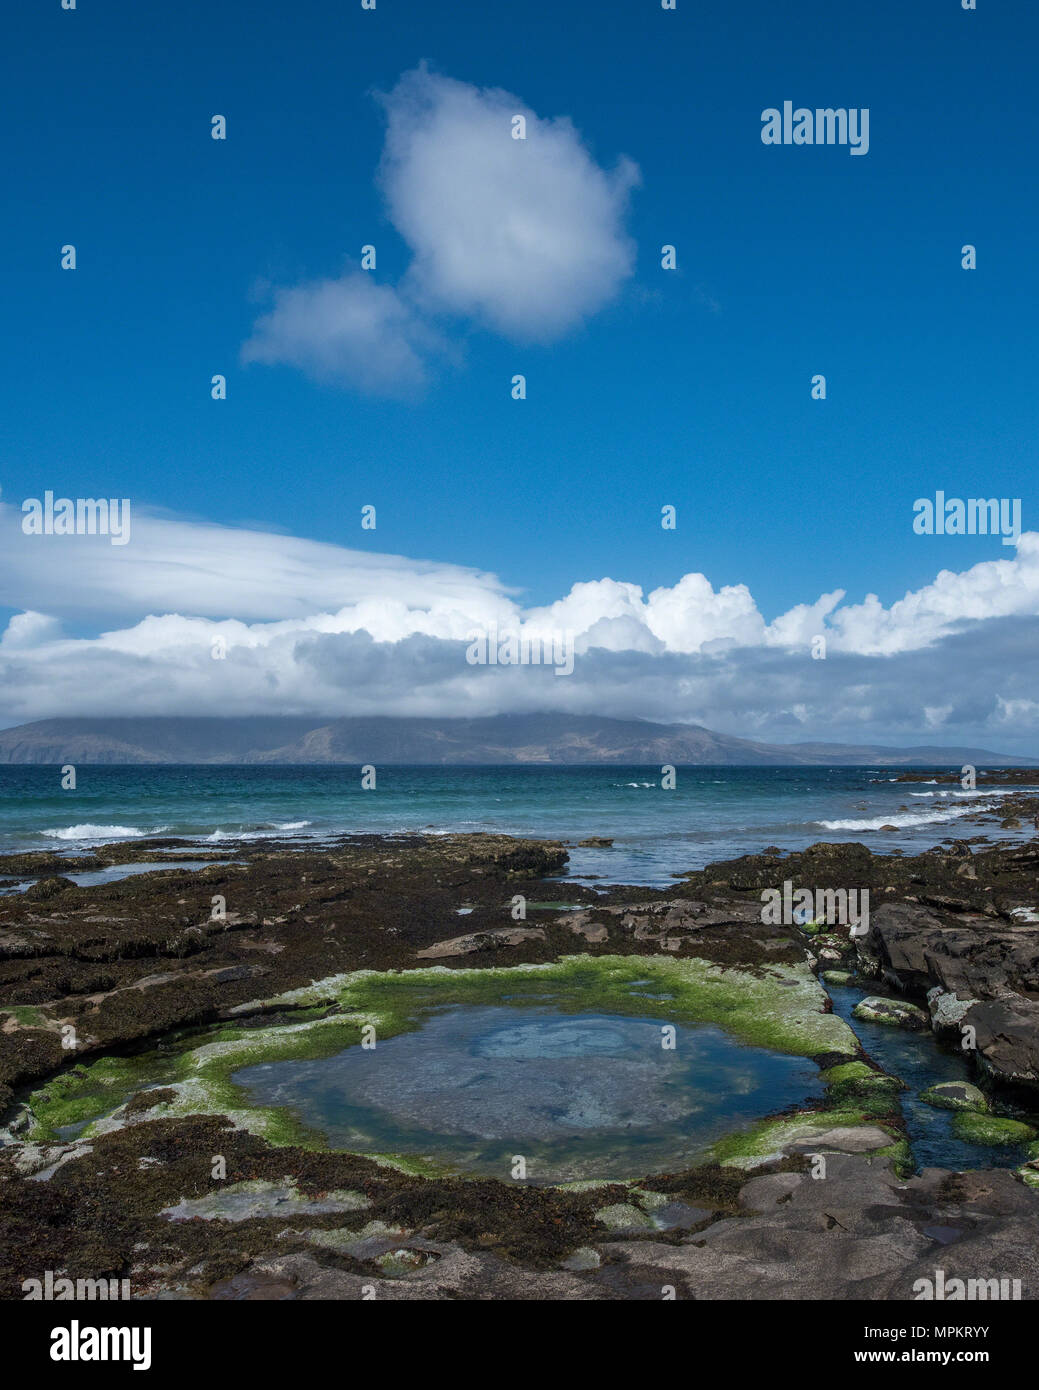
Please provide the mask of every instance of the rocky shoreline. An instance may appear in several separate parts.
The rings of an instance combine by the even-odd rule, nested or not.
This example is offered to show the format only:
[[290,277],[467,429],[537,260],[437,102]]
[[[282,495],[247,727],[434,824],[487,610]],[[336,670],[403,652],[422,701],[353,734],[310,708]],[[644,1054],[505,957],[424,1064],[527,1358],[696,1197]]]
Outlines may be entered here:
[[[895,1076],[885,1075],[832,1010],[826,975],[864,982],[885,1022],[970,1040],[979,1091],[930,1101],[960,1106],[999,1154],[1000,1096],[1039,1112],[1039,841],[986,845],[959,839],[918,855],[877,855],[861,844],[818,844],[794,855],[767,851],[689,873],[671,890],[561,884],[568,853],[564,843],[474,836],[351,837],[318,849],[254,844],[208,856],[172,839],[102,847],[85,860],[44,854],[0,857],[0,877],[34,879],[29,892],[0,897],[0,1090],[5,1142],[0,1149],[0,1297],[14,1299],[47,1269],[72,1279],[128,1278],[136,1298],[644,1299],[817,1298],[906,1299],[940,1267],[948,1278],[1021,1280],[1025,1299],[1039,1291],[1039,1176],[1030,1165],[913,1174]],[[826,1089],[822,1100],[753,1125],[683,1172],[557,1186],[449,1176],[327,1148],[230,1106],[215,1055],[282,1055],[289,1044],[328,1050],[384,979],[446,979],[458,989],[502,990],[500,974],[578,969],[604,990],[625,966],[666,982],[673,1009],[725,1022],[739,1037],[813,1059]],[[762,921],[762,893],[781,887],[869,891],[869,922]],[[167,868],[84,889],[65,877],[86,867],[210,857],[204,869]],[[106,1085],[120,1102],[105,1120],[83,1129]],[[168,1085],[149,1078],[143,1058],[170,1051]]]

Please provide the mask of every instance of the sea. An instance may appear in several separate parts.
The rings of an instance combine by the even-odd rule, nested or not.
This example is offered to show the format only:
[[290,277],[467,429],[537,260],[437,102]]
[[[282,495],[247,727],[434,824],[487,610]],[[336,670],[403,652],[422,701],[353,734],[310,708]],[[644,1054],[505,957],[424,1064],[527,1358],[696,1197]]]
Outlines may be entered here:
[[[457,767],[384,765],[375,770],[375,786],[365,789],[360,766],[77,766],[75,789],[64,790],[58,766],[0,766],[0,854],[45,849],[80,855],[105,842],[173,836],[207,851],[278,841],[317,846],[344,834],[440,834],[484,832],[566,840],[571,848],[567,875],[572,881],[666,886],[682,873],[773,845],[789,852],[819,841],[859,841],[879,852],[917,852],[952,838],[1022,836],[974,819],[1013,787],[963,791],[958,783],[937,782],[934,769],[922,769],[924,781],[899,782],[900,768],[677,766],[674,787],[665,787],[660,767],[526,765]],[[609,848],[578,847],[589,836],[613,840]]]

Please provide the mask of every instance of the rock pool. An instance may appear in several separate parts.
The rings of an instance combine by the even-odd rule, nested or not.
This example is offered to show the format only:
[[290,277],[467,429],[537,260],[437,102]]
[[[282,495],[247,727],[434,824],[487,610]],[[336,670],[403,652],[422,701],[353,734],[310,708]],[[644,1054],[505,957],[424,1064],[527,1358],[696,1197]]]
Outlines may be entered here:
[[[28,1099],[28,1135],[35,1143],[89,1137],[145,1116],[221,1115],[275,1143],[358,1151],[429,1173],[453,1172],[541,1182],[627,1178],[688,1167],[716,1153],[716,1140],[731,1158],[746,1137],[755,1153],[776,1136],[758,1132],[765,1117],[824,1098],[818,1058],[853,1055],[857,1043],[846,1023],[826,1010],[827,997],[805,965],[777,964],[751,972],[735,970],[691,957],[565,957],[552,964],[476,970],[436,968],[334,976],[241,1009],[241,1015],[200,1034],[183,1033],[150,1052],[69,1068]],[[857,1125],[863,1114],[847,1105],[824,1122]]]
[[381,1041],[371,1050],[356,1044],[328,1057],[263,1063],[238,1069],[231,1078],[257,1106],[283,1108],[334,1146],[360,1152],[409,1154],[461,1172],[509,1178],[517,1155],[526,1159],[526,1177],[535,1183],[625,1176],[686,1167],[715,1141],[766,1114],[822,1095],[818,1069],[809,1060],[739,1043],[715,1025],[674,1025],[672,1049],[659,1019],[598,1013],[570,1013],[546,1006],[490,1005],[429,1010],[417,1029]]

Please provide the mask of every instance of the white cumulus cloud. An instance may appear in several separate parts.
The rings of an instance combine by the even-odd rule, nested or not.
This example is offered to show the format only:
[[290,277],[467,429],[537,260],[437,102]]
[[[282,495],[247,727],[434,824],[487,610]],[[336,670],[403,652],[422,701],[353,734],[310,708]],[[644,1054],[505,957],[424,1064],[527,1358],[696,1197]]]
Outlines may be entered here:
[[[405,75],[384,101],[389,126],[380,174],[392,221],[414,253],[408,287],[430,307],[477,319],[514,339],[554,339],[608,302],[633,270],[635,249],[623,226],[630,192],[638,180],[638,168],[627,158],[607,172],[595,162],[569,118],[542,119],[517,97],[498,89],[481,89],[420,68]],[[513,138],[513,119],[518,116],[525,121],[525,139]]]
[[[340,277],[275,289],[272,308],[258,319],[242,352],[243,361],[291,365],[320,380],[338,382],[372,393],[406,396],[424,385],[432,358],[452,354],[441,319],[470,321],[518,341],[550,341],[569,331],[612,300],[634,268],[635,246],[623,227],[631,191],[638,181],[638,168],[624,157],[611,170],[599,166],[568,117],[541,118],[520,99],[497,89],[483,89],[433,73],[423,66],[404,75],[393,90],[380,98],[388,123],[379,176],[390,219],[413,255],[399,285],[378,284],[372,271],[352,270]],[[526,121],[525,139],[513,139],[513,116]]]

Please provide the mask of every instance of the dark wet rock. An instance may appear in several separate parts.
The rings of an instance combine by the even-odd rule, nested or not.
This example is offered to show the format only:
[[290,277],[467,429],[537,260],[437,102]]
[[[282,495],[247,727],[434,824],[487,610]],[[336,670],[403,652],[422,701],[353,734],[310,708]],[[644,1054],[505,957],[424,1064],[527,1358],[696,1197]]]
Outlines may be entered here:
[[[1033,1001],[1039,998],[1039,841],[988,846],[983,836],[953,840],[919,855],[874,855],[864,844],[818,844],[786,856],[780,865],[771,854],[748,855],[684,876],[690,895],[717,896],[718,886],[756,896],[789,880],[795,889],[839,888],[870,891],[869,930],[854,936],[856,972],[930,1008],[934,1031],[949,1038],[975,1028],[979,1068],[994,1082],[1039,1084],[1039,1021]],[[815,957],[816,965],[838,964]]]
[[262,1256],[239,1275],[214,1287],[214,1298],[236,1298],[253,1296],[248,1291],[258,1286],[274,1290],[287,1290],[280,1295],[302,1301],[361,1300],[374,1287],[377,1301],[536,1300],[588,1300],[603,1296],[579,1274],[567,1271],[527,1270],[514,1266],[493,1252],[476,1253],[451,1244],[437,1250],[437,1260],[388,1276],[376,1266],[354,1272],[321,1264],[306,1254]]
[[972,856],[972,851],[969,842],[962,840],[953,840],[949,842],[946,852],[952,857],[970,859]]
[[996,1082],[1039,1086],[1039,1002],[1018,996],[987,1001],[974,1005],[965,1016],[967,1024],[973,1029],[977,1056],[982,1070]]
[[693,1233],[655,1231],[640,1223],[632,1235],[620,1231],[577,1243],[557,1260],[554,1271],[504,1261],[497,1250],[452,1241],[391,1237],[353,1247],[368,1259],[354,1270],[322,1263],[320,1255],[262,1253],[210,1290],[214,1298],[254,1297],[264,1287],[269,1297],[358,1298],[367,1282],[378,1299],[660,1299],[669,1287],[679,1299],[914,1300],[939,1268],[948,1279],[1020,1279],[1022,1298],[1034,1297],[1039,1287],[1039,1249],[1036,1238],[1039,1198],[1006,1170],[956,1175],[933,1169],[905,1182],[896,1176],[888,1159],[830,1152],[821,1178],[806,1170],[770,1173],[743,1182],[736,1205]]
[[560,916],[559,923],[591,942],[627,943],[643,952],[650,945],[673,953],[689,947],[702,956],[705,952],[720,963],[750,963],[772,948],[786,953],[790,959],[801,959],[789,940],[789,934],[761,924],[761,903],[716,893],[709,899],[665,898],[621,904],[598,903],[574,914]]
[[997,1081],[1039,1086],[1039,1004],[1031,997],[1039,984],[1039,929],[1027,922],[1018,925],[1009,908],[1007,919],[995,919],[967,911],[951,917],[952,905],[947,901],[937,908],[909,902],[885,903],[872,914],[868,933],[857,941],[860,970],[909,993],[926,996],[935,1031],[951,1035],[970,1027],[981,1070]]
[[584,848],[607,848],[612,847],[614,843],[613,839],[600,837],[589,837],[578,842],[578,846]]
[[607,941],[609,937],[609,929],[604,923],[592,923],[585,914],[569,920],[570,930],[583,938],[588,942],[597,944]]
[[[61,894],[40,900],[24,895],[0,898],[0,1008],[37,1009],[36,1027],[0,1028],[0,1108],[8,1102],[14,1087],[41,1079],[69,1057],[61,1047],[61,1024],[74,1026],[80,1056],[137,1043],[175,1028],[205,1025],[258,996],[296,988],[335,972],[362,968],[399,969],[415,963],[416,952],[453,936],[458,899],[475,904],[486,929],[509,923],[509,904],[518,887],[542,883],[566,866],[566,850],[558,843],[489,835],[356,837],[320,851],[251,849],[249,864],[224,863],[199,870],[164,870],[83,889],[62,885]],[[575,937],[568,929],[553,929],[551,941],[531,936],[509,952],[518,964],[557,957],[564,939],[572,951]],[[96,861],[131,862],[137,842],[96,852]],[[35,871],[55,866],[55,856],[29,857]],[[214,898],[223,899],[224,911],[214,915]]]
[[[1034,1297],[1039,1285],[1039,1255],[1035,1243],[1039,1200],[1008,1171],[953,1176],[934,1169],[901,1183],[886,1160],[840,1155],[827,1157],[825,1178],[792,1173],[752,1179],[739,1194],[747,1216],[722,1220],[678,1245],[666,1246],[645,1241],[610,1243],[611,1259],[622,1263],[614,1287],[639,1281],[673,1285],[680,1299],[914,1299],[920,1279],[934,1279],[937,1265],[949,1278],[1021,1278],[1023,1298]],[[953,1242],[936,1238],[933,1230],[962,1232]],[[953,1180],[962,1176],[967,1180],[960,1189]]]
[[[56,1151],[50,1175],[41,1182],[20,1176],[13,1145],[0,1150],[0,1299],[21,1298],[20,1281],[42,1268],[67,1269],[72,1277],[113,1277],[133,1264],[140,1270],[133,1294],[188,1285],[195,1296],[212,1296],[212,1284],[247,1272],[252,1262],[276,1248],[279,1258],[299,1250],[321,1261],[337,1258],[334,1239],[315,1254],[314,1229],[347,1232],[344,1241],[387,1238],[395,1247],[421,1239],[474,1252],[489,1250],[499,1261],[530,1271],[554,1267],[575,1248],[601,1241],[605,1228],[593,1218],[594,1209],[628,1198],[628,1189],[616,1184],[590,1192],[557,1190],[481,1179],[426,1179],[396,1171],[354,1154],[272,1146],[219,1118],[192,1116],[181,1119],[147,1120]],[[676,1199],[709,1191],[726,1204],[733,1180],[714,1169],[675,1187]],[[227,1181],[213,1179],[212,1155],[226,1159]],[[229,1196],[243,1211],[225,1209]]]

